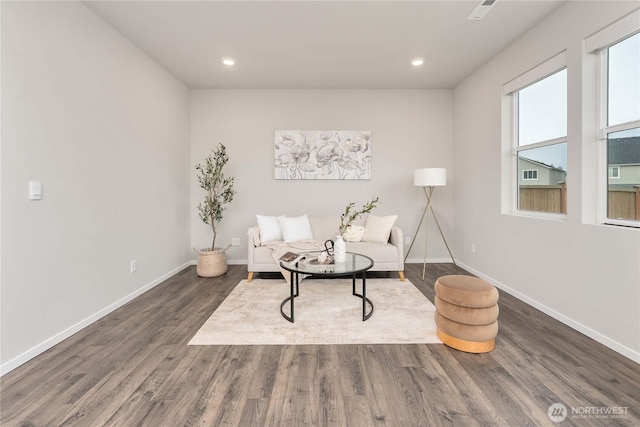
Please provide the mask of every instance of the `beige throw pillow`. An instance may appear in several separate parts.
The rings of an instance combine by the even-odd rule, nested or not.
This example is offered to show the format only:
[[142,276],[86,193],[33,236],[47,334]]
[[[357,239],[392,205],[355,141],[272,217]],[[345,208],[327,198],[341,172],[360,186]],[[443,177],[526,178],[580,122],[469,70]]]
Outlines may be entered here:
[[381,217],[369,214],[367,218],[364,232],[363,241],[372,242],[386,243],[388,242],[391,230],[398,215],[394,215]]

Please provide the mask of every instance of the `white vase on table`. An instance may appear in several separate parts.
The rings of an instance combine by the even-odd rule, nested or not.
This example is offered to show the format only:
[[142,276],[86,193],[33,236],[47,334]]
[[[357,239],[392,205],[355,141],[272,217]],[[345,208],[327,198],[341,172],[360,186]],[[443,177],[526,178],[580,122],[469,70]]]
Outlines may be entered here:
[[341,235],[337,235],[334,247],[334,262],[338,263],[342,263],[345,262],[346,258],[346,244]]

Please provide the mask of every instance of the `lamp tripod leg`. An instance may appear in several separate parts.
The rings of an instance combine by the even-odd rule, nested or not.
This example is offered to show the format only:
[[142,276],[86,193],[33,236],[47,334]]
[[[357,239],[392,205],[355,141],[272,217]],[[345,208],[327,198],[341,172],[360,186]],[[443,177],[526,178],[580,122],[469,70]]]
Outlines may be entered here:
[[406,263],[406,261],[413,246],[415,242],[421,226],[422,224],[428,209],[428,203],[425,207],[423,212],[419,223],[408,250],[405,256],[404,260]]
[[427,252],[428,248],[428,235],[430,216],[432,215],[441,236],[445,244],[447,250],[455,266],[457,265],[455,260],[438,221],[435,213],[433,210],[431,202],[434,187],[423,187],[427,201],[426,205],[415,233],[410,246],[405,256],[404,260],[406,261],[411,250],[415,242],[421,226],[426,216],[425,238],[422,280],[424,281],[426,277]]
[[450,256],[452,260],[454,265],[457,266],[456,262],[454,258],[447,242],[442,231],[436,216],[435,212],[431,209],[431,214],[432,214],[438,229],[444,242]]
[[433,187],[429,187],[428,191],[424,187],[425,194],[427,198],[427,217],[425,234],[424,257],[422,279],[424,282],[426,275],[427,252],[428,246],[428,240],[429,220],[431,213],[432,215],[431,196],[433,192]]

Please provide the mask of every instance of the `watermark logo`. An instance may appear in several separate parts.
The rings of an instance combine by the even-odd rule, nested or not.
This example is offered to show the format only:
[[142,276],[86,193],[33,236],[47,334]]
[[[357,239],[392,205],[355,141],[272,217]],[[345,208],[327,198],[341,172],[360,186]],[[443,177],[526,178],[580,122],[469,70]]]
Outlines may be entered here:
[[567,418],[568,412],[566,406],[561,403],[555,403],[550,405],[547,412],[549,418],[554,422],[558,423],[563,421]]
[[627,413],[628,407],[616,406],[585,406],[571,407],[569,411],[563,403],[554,403],[549,406],[547,413],[550,420],[558,424],[568,418],[575,419],[620,419],[627,418]]

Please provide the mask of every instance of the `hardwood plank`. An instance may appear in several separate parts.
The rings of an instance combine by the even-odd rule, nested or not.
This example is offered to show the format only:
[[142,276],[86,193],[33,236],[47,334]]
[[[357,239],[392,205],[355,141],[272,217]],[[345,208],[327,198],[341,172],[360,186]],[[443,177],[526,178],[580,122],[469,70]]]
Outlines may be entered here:
[[393,353],[393,346],[387,345],[367,345],[361,349],[363,373],[366,386],[367,394],[375,404],[372,409],[377,420],[383,420],[391,425],[417,425],[415,399],[406,387],[406,380],[402,374],[402,368],[397,365]]
[[263,426],[267,425],[265,421],[266,411],[269,402],[269,398],[248,398],[243,409],[240,420],[238,424],[240,426]]
[[248,385],[252,379],[248,366],[252,366],[253,355],[256,349],[248,346],[230,346],[223,363],[224,369],[216,370],[213,376],[220,381],[216,387],[210,388],[207,393],[203,395],[204,399],[199,400],[199,405],[202,410],[197,418],[197,423],[203,425],[237,425],[242,415],[244,404],[249,394]]
[[265,417],[266,421],[265,425],[273,426],[282,425],[295,425],[292,418],[295,395],[290,395],[287,393],[288,383],[292,377],[296,348],[295,346],[285,346],[280,356],[278,363],[278,370],[276,374],[272,393]]
[[381,423],[377,422],[370,411],[370,406],[367,397],[362,395],[343,395],[343,401],[345,413],[347,421],[344,425],[356,427],[367,427]]
[[317,385],[314,389],[314,393],[318,393],[319,415],[319,425],[331,425],[342,426],[348,424],[347,417],[341,392],[341,377],[338,371],[337,366],[338,355],[337,352],[337,346],[316,346],[318,349],[318,378]]
[[249,387],[249,399],[253,398],[260,399],[268,398],[272,395],[279,366],[279,362],[284,346],[260,346],[260,358],[252,369],[252,376],[253,380]]

